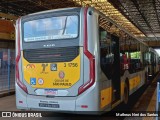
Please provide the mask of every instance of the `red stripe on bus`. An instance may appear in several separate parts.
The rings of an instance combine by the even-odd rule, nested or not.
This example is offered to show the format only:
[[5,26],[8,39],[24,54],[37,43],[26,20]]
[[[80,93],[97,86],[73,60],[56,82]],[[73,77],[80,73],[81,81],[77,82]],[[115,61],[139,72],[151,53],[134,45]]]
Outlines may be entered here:
[[17,44],[17,53],[18,51],[16,58],[16,81],[19,87],[27,93],[28,93],[28,91],[26,87],[20,80],[19,67],[18,63],[19,65],[20,55],[21,57],[20,52],[20,25],[19,27],[20,23],[20,17],[18,20],[18,31],[17,35],[18,33]]
[[95,59],[93,55],[88,51],[88,37],[87,32],[88,34],[87,27],[87,14],[88,8],[85,8],[84,11],[84,53],[87,57],[89,59],[90,69],[89,74],[90,78],[89,79],[86,83],[81,86],[80,87],[78,93],[81,94],[82,93],[89,88],[95,83]]

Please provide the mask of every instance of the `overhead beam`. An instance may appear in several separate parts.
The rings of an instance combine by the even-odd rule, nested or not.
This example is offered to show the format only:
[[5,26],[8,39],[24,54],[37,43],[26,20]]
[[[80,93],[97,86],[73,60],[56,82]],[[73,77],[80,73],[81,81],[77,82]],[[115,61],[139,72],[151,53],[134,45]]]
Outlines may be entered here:
[[15,31],[15,30],[14,26],[12,22],[8,20],[0,20],[0,32],[5,33],[10,33]]
[[0,12],[0,17],[5,18],[12,20],[17,20],[18,18],[18,17],[13,15]]
[[15,40],[14,33],[13,34],[11,33],[0,33],[0,40]]
[[146,41],[145,43],[149,45],[151,47],[156,48],[160,48],[160,40],[156,40],[158,41]]
[[0,40],[15,40],[15,36],[14,33],[15,35],[15,30],[14,26],[12,22],[8,20],[0,20]]

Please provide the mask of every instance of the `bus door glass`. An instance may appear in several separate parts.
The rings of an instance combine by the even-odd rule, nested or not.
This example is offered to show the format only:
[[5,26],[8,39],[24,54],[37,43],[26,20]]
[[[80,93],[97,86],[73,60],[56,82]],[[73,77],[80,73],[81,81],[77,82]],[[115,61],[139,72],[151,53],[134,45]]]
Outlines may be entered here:
[[114,101],[119,99],[120,97],[120,64],[119,47],[119,38],[113,35],[112,35],[103,28],[101,27],[99,28],[100,34],[99,32],[100,36],[100,54],[101,68],[102,72],[106,75],[107,79],[112,81],[113,97],[114,95],[113,99]]

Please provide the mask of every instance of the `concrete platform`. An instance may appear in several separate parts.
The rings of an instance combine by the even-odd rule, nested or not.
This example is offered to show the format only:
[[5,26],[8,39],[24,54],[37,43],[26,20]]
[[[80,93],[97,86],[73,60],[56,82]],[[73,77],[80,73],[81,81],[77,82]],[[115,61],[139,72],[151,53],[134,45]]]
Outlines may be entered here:
[[0,98],[0,111],[17,111],[16,106],[16,104],[15,95],[9,95],[11,96],[7,96]]
[[[156,95],[157,97],[156,91],[158,90],[155,90],[153,96],[152,94],[152,98],[148,106],[146,111],[150,112],[151,111],[155,111],[156,107]],[[146,117],[142,120],[155,120],[155,117]]]
[[[156,107],[156,95],[157,97],[156,93],[157,81],[160,77],[160,74],[158,74],[150,84],[148,87],[139,99],[131,111],[136,112],[146,112],[150,113],[148,112],[152,113],[151,112],[155,113]],[[155,120],[155,117],[126,117],[125,120]]]
[[15,90],[13,89],[9,90],[8,92],[8,90],[2,91],[0,91],[0,98],[3,97],[10,95],[11,95],[15,94]]

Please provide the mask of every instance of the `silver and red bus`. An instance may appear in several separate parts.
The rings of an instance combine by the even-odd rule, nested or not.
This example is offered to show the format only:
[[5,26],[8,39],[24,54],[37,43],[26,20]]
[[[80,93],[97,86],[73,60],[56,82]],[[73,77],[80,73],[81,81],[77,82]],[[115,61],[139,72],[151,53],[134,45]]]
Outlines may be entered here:
[[[19,18],[16,22],[16,105],[18,109],[25,110],[34,110],[67,111],[109,111],[123,101],[127,105],[129,98],[129,96],[138,90],[146,82],[149,75],[154,74],[158,72],[157,61],[157,54],[151,50],[147,45],[139,40],[109,18],[92,7],[87,8],[69,8],[52,10],[30,14]],[[149,66],[150,64],[154,64],[154,68]]]

